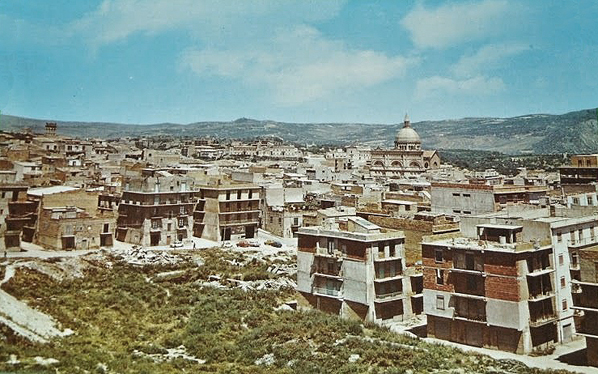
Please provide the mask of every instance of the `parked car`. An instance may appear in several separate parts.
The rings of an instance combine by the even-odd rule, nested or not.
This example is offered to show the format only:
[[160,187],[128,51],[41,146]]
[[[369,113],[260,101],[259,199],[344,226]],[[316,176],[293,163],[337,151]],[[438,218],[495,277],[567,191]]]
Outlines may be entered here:
[[260,242],[257,240],[253,239],[251,240],[247,240],[247,241],[249,245],[249,246],[254,247],[258,247],[260,246]]
[[282,247],[282,243],[278,241],[274,240],[269,240],[264,243],[267,245],[272,246],[277,248],[281,248]]
[[183,243],[180,241],[176,241],[170,244],[171,249],[172,248],[179,248],[183,247]]

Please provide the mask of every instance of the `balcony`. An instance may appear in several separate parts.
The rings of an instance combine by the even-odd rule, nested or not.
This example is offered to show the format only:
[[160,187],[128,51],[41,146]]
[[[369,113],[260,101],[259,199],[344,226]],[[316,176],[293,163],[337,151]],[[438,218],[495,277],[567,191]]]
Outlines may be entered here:
[[343,255],[341,251],[336,249],[329,249],[317,246],[315,251],[314,256],[318,257],[331,258],[335,259],[338,261],[342,261],[343,257]]
[[255,224],[259,223],[259,219],[257,217],[255,218],[240,219],[232,220],[222,220],[219,222],[220,226],[225,226],[244,225]]
[[384,253],[376,252],[374,256],[374,261],[376,262],[380,262],[396,260],[401,260],[401,258],[399,255],[398,251],[395,251],[394,255],[390,255],[386,256]]
[[529,277],[538,277],[544,275],[549,274],[555,271],[554,269],[550,267],[545,267],[547,268],[538,268],[534,269],[530,272],[526,274]]
[[335,289],[323,287],[314,287],[313,290],[313,294],[318,296],[322,296],[334,298],[338,298],[339,299],[343,297],[343,292],[339,289]]
[[387,274],[379,278],[378,275],[374,280],[375,283],[380,283],[397,280],[400,280],[404,277],[400,274],[390,275],[391,274]]
[[550,314],[546,315],[540,316],[534,319],[530,319],[529,322],[530,327],[539,327],[547,324],[556,322],[558,318],[555,314]]
[[545,300],[554,297],[555,295],[554,291],[550,290],[551,291],[546,291],[532,295],[531,293],[529,296],[528,301],[533,302],[537,302]]
[[568,247],[571,248],[579,248],[588,246],[598,244],[598,237],[594,236],[589,236],[591,237],[586,237],[579,240],[568,240]]
[[330,272],[323,269],[318,269],[314,272],[314,276],[337,281],[342,282],[343,280],[342,275],[342,271],[336,272]]
[[404,292],[398,291],[394,292],[393,292],[381,294],[376,294],[375,297],[375,302],[380,303],[389,302],[403,299],[405,297],[403,293]]
[[454,267],[450,269],[449,268],[449,272],[456,273],[469,274],[473,275],[486,276],[486,273],[481,270],[472,269],[468,268],[458,268]]

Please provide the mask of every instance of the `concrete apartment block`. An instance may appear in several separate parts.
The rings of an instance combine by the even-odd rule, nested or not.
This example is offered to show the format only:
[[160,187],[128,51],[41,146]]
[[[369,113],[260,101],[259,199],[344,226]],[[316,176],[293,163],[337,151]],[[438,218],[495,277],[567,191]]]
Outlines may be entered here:
[[575,333],[569,250],[579,242],[593,240],[592,229],[596,224],[596,217],[571,218],[550,216],[550,209],[527,211],[528,217],[514,216],[503,213],[463,217],[461,224],[461,237],[423,242],[424,286],[424,308],[428,318],[428,334],[435,337],[471,345],[488,347],[520,353],[528,353],[537,347],[569,341]]
[[420,274],[405,266],[404,249],[404,236],[401,231],[385,230],[359,217],[329,219],[323,226],[305,227],[298,230],[298,263],[297,290],[299,294],[299,305],[303,307],[312,307],[345,317],[381,323],[407,319],[422,312],[423,306],[421,296],[422,279]]
[[194,188],[194,179],[190,177],[172,174],[164,171],[148,169],[142,172],[141,176],[128,177],[124,179],[124,188],[118,210],[118,215],[116,236],[118,240],[145,246],[152,246],[169,245],[175,241],[180,241],[191,236],[193,232],[193,213],[196,202],[195,197],[197,192]]
[[261,187],[251,184],[245,184],[219,180],[212,185],[201,186],[194,214],[194,225],[193,232],[194,236],[216,241],[230,240],[236,238],[252,238],[256,235],[260,222],[260,215]]

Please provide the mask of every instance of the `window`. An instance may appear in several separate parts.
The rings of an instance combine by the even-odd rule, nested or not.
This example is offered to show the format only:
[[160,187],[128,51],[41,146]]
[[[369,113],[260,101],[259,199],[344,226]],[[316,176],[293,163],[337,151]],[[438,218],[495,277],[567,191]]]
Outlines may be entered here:
[[571,264],[572,266],[576,266],[578,265],[579,257],[578,253],[574,252],[571,255]]
[[557,242],[560,242],[558,243],[562,242],[562,233],[558,232],[557,233]]
[[463,211],[463,214],[467,214],[467,215],[471,214],[471,211]]
[[178,221],[178,223],[179,227],[183,227],[185,226],[185,222],[184,218],[180,218]]
[[567,301],[568,300],[564,299],[562,301],[562,310],[565,311],[568,309]]
[[575,244],[576,240],[575,239],[575,233],[574,231],[570,231],[570,240],[572,244]]
[[185,208],[186,207],[182,206],[180,208],[180,214],[184,214],[186,213]]
[[254,191],[250,190],[248,192],[248,198],[251,199],[252,197],[253,192]]
[[563,265],[564,263],[564,258],[563,254],[560,254],[558,258],[559,260],[559,265]]
[[389,245],[389,256],[391,257],[395,257],[396,255],[396,251],[395,242],[390,242]]
[[242,197],[242,190],[238,190],[237,193],[237,198],[239,201]]
[[327,242],[327,247],[329,255],[330,254],[332,254],[334,249],[335,249],[334,240],[334,239],[329,238]]
[[595,228],[593,225],[590,229],[590,235],[592,242],[595,238]]
[[270,223],[273,223],[273,218],[274,217],[270,216]]
[[468,275],[467,280],[467,290],[470,291],[474,291],[478,288],[477,287],[476,277],[472,275]]
[[230,200],[230,191],[227,191],[226,194],[226,200]]
[[438,262],[443,262],[443,253],[442,249],[436,249],[435,252],[435,262],[440,263]]
[[587,196],[587,205],[591,206],[592,204],[593,206],[593,197],[591,196]]
[[167,226],[167,230],[170,231],[172,230],[172,223],[168,223]]
[[465,193],[464,192],[463,197],[465,197],[469,198],[471,195],[469,193]]
[[561,288],[565,288],[566,286],[566,281],[564,276],[563,275],[560,279],[560,282]]
[[462,213],[461,212],[460,210],[453,209],[453,213],[458,214]]
[[583,233],[582,229],[579,229],[578,232],[578,237],[580,242],[581,242],[583,237]]
[[104,223],[103,228],[103,232],[105,233],[109,232],[109,223]]
[[455,197],[459,197],[461,195],[458,193],[453,193],[452,195]]
[[443,285],[444,283],[444,270],[438,269],[436,269],[436,283],[439,285]]
[[445,309],[444,304],[444,296],[440,295],[437,295],[436,300],[436,308],[440,310],[444,310]]

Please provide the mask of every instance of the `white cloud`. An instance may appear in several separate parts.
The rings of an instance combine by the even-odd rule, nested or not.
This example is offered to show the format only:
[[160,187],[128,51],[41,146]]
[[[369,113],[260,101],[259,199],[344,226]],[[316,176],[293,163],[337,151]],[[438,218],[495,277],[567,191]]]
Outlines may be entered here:
[[342,42],[325,39],[317,30],[306,26],[301,26],[288,33],[278,34],[274,38],[264,42],[260,49],[219,50],[215,49],[189,50],[182,55],[181,63],[201,76],[220,76],[238,79],[255,86],[262,86],[268,89],[279,104],[291,106],[319,99],[347,89],[356,89],[373,86],[403,76],[410,65],[415,64],[418,60],[397,56],[388,56],[384,53],[368,50],[358,50],[349,48]]
[[401,24],[410,32],[413,41],[416,46],[424,48],[444,48],[465,42],[484,38],[501,34],[508,31],[508,19],[515,16],[521,10],[505,0],[486,0],[481,2],[448,3],[433,9],[429,9],[419,4],[401,20]]
[[284,25],[291,19],[307,22],[329,19],[337,14],[345,1],[341,0],[320,2],[315,0],[296,2],[289,0],[278,0],[274,1],[262,0],[249,1],[241,0],[104,0],[99,7],[73,23],[71,29],[73,33],[81,34],[88,38],[93,47],[97,47],[125,39],[131,35],[138,33],[151,35],[173,29],[183,29],[202,37],[211,36],[223,36],[229,31],[237,37],[243,37],[243,32],[234,33],[230,30],[242,30],[246,32],[256,29],[255,25],[263,26],[264,33],[274,24]]
[[490,95],[505,90],[505,85],[501,78],[495,77],[490,77],[478,76],[468,79],[460,80],[437,76],[421,79],[417,82],[415,94],[417,99],[425,99],[433,97],[440,97],[444,95]]
[[462,56],[458,62],[451,67],[451,71],[457,76],[462,77],[469,77],[477,75],[481,72],[498,67],[507,58],[519,54],[530,49],[529,45],[521,43],[508,43],[506,44],[493,44],[484,46],[472,55]]

